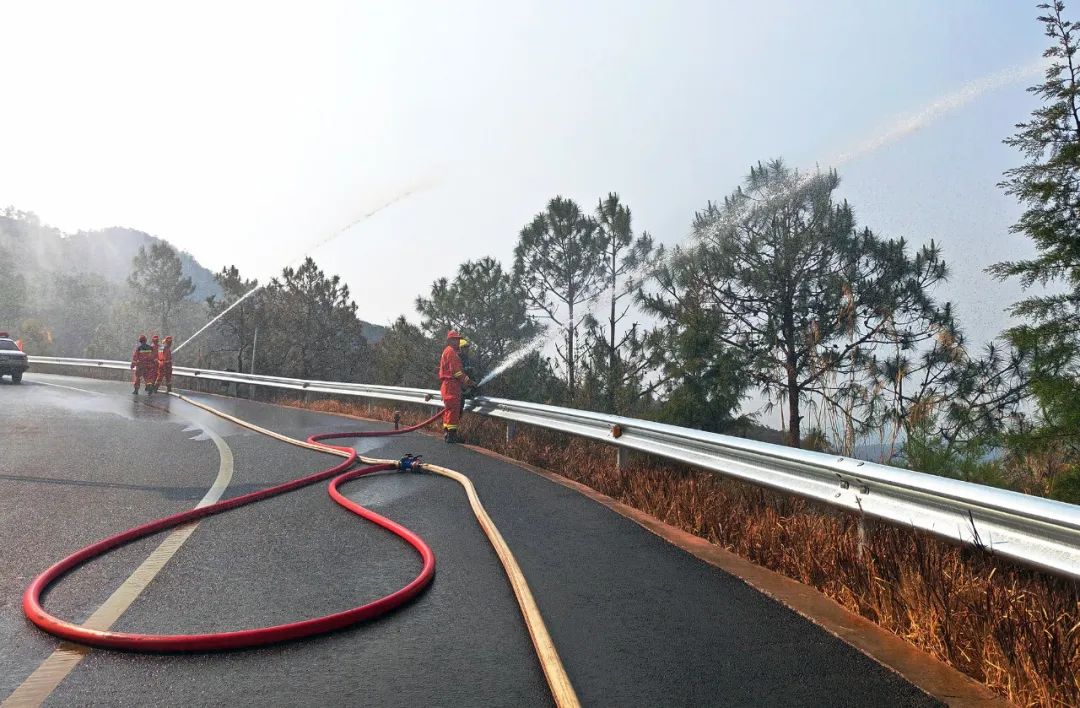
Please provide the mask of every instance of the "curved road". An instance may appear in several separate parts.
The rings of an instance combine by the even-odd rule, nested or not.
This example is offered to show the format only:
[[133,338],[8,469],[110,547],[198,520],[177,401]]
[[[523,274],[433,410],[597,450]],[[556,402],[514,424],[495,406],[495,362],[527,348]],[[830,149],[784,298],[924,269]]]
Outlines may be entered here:
[[[771,705],[935,705],[925,693],[798,615],[578,493],[509,464],[414,433],[402,437],[362,441],[357,449],[390,459],[412,452],[469,475],[524,571],[581,701],[586,706]],[[417,531],[433,547],[438,563],[435,582],[417,601],[381,620],[328,636],[273,647],[228,653],[160,656],[95,650],[79,656],[53,690],[39,691],[46,705],[274,705],[487,706],[550,705],[551,701],[510,588],[458,485],[434,475],[392,473],[353,482],[344,488],[349,497]],[[22,618],[19,598],[28,581],[52,562],[93,540],[199,502],[221,472],[223,453],[233,458],[224,499],[327,467],[334,458],[269,440],[167,396],[133,398],[126,384],[30,373],[21,386],[0,383],[0,635],[0,700],[12,695],[60,645]],[[410,548],[333,504],[321,484],[203,521],[120,616],[114,629],[159,633],[218,631],[271,624],[342,610],[401,586],[415,574],[419,562]],[[48,594],[45,606],[62,617],[84,622],[162,541],[161,535],[120,549],[79,569]],[[355,420],[232,399],[203,397],[208,404],[292,437],[368,427]]]

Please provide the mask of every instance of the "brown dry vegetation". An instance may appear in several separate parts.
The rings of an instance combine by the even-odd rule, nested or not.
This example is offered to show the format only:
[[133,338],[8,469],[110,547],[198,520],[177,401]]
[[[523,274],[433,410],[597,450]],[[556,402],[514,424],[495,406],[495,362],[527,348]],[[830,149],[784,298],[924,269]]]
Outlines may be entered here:
[[[462,429],[467,441],[561,474],[732,551],[760,565],[801,581],[985,684],[1019,705],[1072,706],[1080,704],[1080,585],[998,559],[985,550],[957,546],[922,533],[866,521],[864,544],[860,550],[859,518],[713,474],[646,459],[635,459],[622,471],[615,469],[613,449],[606,445],[521,425],[513,441],[507,444],[504,425],[492,419],[465,416]],[[394,408],[328,400],[298,404],[319,410],[390,421]],[[417,422],[420,412],[403,410],[403,422]]]
[[[1019,705],[1080,706],[1080,585],[998,559],[987,551],[954,545],[921,533],[867,521],[862,549],[859,540],[859,518],[706,472],[646,458],[634,458],[624,471],[615,469],[613,447],[522,425],[512,443],[506,443],[504,425],[492,419],[465,415],[462,431],[467,441],[556,472],[810,586],[983,683]],[[279,399],[279,403],[391,422],[394,407],[328,399],[306,401]],[[431,412],[402,407],[402,422],[411,425]],[[91,371],[99,378],[120,378],[119,372]],[[208,382],[192,383],[201,388],[226,391]]]

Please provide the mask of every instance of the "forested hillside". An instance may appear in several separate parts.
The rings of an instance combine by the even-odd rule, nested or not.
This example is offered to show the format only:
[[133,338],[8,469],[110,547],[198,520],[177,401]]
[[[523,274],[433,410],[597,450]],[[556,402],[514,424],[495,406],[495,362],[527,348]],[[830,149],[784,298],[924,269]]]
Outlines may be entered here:
[[[140,247],[149,247],[164,240],[134,229],[116,227],[66,234],[52,227],[42,224],[36,215],[7,208],[0,216],[0,252],[31,282],[58,274],[71,276],[81,274],[99,276],[110,283],[124,285],[131,269],[131,263]],[[196,288],[192,298],[200,301],[213,294],[220,294],[220,290],[211,271],[200,264],[187,252],[178,252],[184,275],[191,278]]]
[[[35,214],[8,207],[0,215],[0,331],[11,331],[24,340],[27,350],[38,355],[125,357],[140,332],[171,333],[181,342],[209,320],[211,307],[207,302],[220,301],[224,293],[218,277],[185,252],[178,252],[162,239],[134,229],[117,227],[67,234],[43,223]],[[191,348],[189,356],[206,362],[215,354],[218,337],[208,337]],[[358,320],[358,334],[366,341],[378,341],[384,328]]]

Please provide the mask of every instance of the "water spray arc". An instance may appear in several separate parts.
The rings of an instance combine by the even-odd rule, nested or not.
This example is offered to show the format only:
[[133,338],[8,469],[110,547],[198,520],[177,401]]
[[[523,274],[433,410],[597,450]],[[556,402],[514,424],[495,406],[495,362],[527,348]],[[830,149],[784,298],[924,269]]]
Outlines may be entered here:
[[[287,263],[285,267],[299,262],[316,249],[336,239],[350,229],[393,205],[431,186],[428,182],[411,187],[387,200],[371,210],[354,219],[344,226],[331,233],[316,240],[309,244],[300,255]],[[260,284],[250,290],[213,318],[173,350],[174,354],[178,352],[202,333],[257,291],[266,286]]]
[[[894,119],[872,136],[834,155],[824,163],[828,169],[834,169],[873,153],[896,142],[965,106],[988,92],[1037,76],[1047,68],[1047,59],[1040,59],[1028,64],[1012,67],[975,79],[910,113]],[[710,228],[714,233],[737,224],[752,210],[767,208],[828,174],[819,167],[799,173],[793,184],[760,202],[744,201],[729,207],[720,218],[711,224]],[[670,260],[676,249],[669,249],[667,256]]]
[[174,348],[174,354],[178,353],[187,344],[196,338],[203,332],[247,299],[257,291],[263,287],[262,285],[257,285],[235,301],[228,307],[208,322],[178,346]]
[[827,164],[836,167],[878,150],[902,139],[910,134],[935,122],[946,115],[963,107],[990,91],[1038,76],[1048,65],[1044,58],[1026,65],[1013,67],[973,80],[925,105],[915,112],[897,118],[873,136],[834,156]]
[[526,358],[533,352],[541,350],[549,340],[549,329],[545,327],[532,338],[505,358],[479,381],[477,386],[482,387]]

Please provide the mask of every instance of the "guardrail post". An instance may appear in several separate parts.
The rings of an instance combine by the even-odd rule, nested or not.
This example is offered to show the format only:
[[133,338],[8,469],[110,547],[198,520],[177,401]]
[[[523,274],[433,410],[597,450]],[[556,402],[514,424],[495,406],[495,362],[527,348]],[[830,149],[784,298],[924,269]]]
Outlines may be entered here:
[[506,425],[506,443],[510,444],[516,436],[517,432],[517,425],[515,421],[509,421]]
[[857,560],[862,561],[867,543],[866,542],[866,522],[864,514],[860,514],[858,519],[857,532]]
[[624,470],[628,462],[627,457],[628,457],[626,449],[622,447],[616,447],[616,469],[620,472]]

